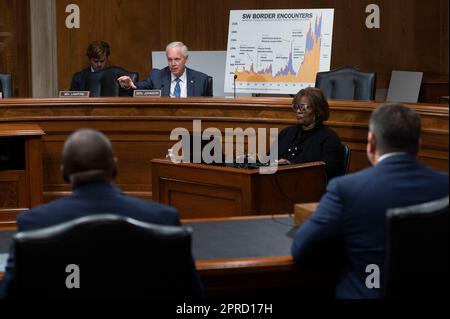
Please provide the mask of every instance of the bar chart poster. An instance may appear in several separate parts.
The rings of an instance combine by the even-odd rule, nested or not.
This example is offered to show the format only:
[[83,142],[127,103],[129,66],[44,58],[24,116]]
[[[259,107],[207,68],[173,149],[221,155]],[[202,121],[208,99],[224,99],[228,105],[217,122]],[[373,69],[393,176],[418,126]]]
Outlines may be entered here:
[[315,85],[316,72],[330,71],[334,9],[291,9],[289,10],[231,10],[230,14],[224,90],[227,93],[256,93],[279,94],[294,94],[303,88]]

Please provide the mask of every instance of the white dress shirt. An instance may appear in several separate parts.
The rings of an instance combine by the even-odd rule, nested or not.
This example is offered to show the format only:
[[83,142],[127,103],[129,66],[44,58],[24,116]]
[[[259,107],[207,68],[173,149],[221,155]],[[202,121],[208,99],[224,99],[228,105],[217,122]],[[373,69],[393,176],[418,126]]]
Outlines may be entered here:
[[[180,80],[180,87],[181,91],[180,93],[180,97],[187,97],[187,83],[186,68],[184,72],[179,78]],[[170,93],[170,97],[174,97],[174,91],[177,77],[173,74],[171,72],[171,80]]]
[[395,156],[402,155],[406,155],[409,153],[403,152],[390,152],[392,153],[387,153],[379,157],[377,163],[379,163],[384,160],[390,157]]

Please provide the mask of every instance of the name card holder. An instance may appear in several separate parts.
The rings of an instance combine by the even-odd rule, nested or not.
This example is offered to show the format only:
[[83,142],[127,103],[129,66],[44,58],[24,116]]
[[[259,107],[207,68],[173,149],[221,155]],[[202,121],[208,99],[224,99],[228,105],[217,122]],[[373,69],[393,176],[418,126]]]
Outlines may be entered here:
[[89,97],[90,95],[90,91],[59,91],[59,97]]
[[161,90],[134,90],[133,95],[135,97],[161,97]]

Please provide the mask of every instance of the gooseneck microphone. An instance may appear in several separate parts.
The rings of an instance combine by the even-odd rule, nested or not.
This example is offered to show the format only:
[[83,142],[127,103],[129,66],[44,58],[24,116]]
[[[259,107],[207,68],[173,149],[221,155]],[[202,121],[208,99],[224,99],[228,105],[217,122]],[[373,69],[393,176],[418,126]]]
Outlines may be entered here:
[[235,73],[233,80],[234,95],[234,98],[236,98],[236,82],[237,76]]

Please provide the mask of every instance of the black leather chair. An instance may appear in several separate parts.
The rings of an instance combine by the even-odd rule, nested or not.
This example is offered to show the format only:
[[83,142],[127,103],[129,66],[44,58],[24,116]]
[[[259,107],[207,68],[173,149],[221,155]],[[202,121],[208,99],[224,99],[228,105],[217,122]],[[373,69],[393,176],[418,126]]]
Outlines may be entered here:
[[9,74],[0,74],[0,92],[2,92],[2,97],[5,98],[9,98],[13,96],[13,92],[11,75]]
[[213,78],[212,76],[208,76],[207,79],[207,85],[206,96],[208,96],[212,97],[213,95]]
[[117,96],[125,96],[127,95],[123,89],[119,85],[117,79],[121,76],[125,75],[130,76],[133,82],[139,81],[139,77],[137,72],[129,72],[124,69],[120,67],[110,67],[105,69],[98,72],[93,72],[88,74],[86,78],[86,88],[90,93],[90,97]]
[[353,67],[347,66],[324,72],[317,72],[315,87],[321,89],[327,99],[365,100],[375,100],[376,80],[376,73],[368,72],[363,72]]
[[383,293],[385,298],[444,298],[448,299],[449,291],[449,196],[442,199],[408,207],[388,210],[386,218],[386,238],[385,261]]
[[348,173],[349,169],[350,162],[351,158],[351,151],[350,147],[346,144],[343,144],[343,158],[342,166],[341,170],[340,175],[344,175]]
[[[147,299],[166,300],[197,299],[199,296],[195,286],[193,262],[191,254],[191,228],[167,226],[150,224],[117,215],[105,214],[84,217],[45,229],[18,233],[14,237],[16,268],[16,286],[12,297],[20,298],[83,299]],[[66,267],[72,264],[79,266],[79,288],[67,289],[66,281],[75,282],[70,276],[74,271],[67,272]]]

